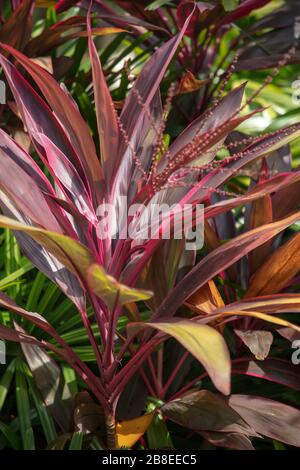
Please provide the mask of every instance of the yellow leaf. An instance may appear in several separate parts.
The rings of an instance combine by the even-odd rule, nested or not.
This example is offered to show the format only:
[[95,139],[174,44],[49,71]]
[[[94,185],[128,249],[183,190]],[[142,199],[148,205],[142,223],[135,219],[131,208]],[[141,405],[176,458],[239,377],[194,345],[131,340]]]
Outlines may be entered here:
[[153,293],[145,290],[133,288],[120,283],[110,275],[106,274],[103,268],[97,264],[93,264],[89,269],[89,274],[88,278],[89,284],[94,293],[95,293],[111,308],[113,308],[118,294],[118,303],[123,305],[124,304],[148,299],[152,297]]
[[143,328],[146,326],[156,329],[174,338],[200,362],[206,370],[216,388],[226,395],[230,394],[230,388],[231,366],[229,351],[225,341],[221,334],[215,329],[210,326],[192,321],[174,317],[172,320],[161,322],[137,323],[132,323],[128,325],[129,329]]
[[131,448],[143,435],[147,430],[151,423],[155,413],[155,411],[144,415],[134,419],[120,422],[116,426],[116,442],[117,448],[123,448],[121,447]]
[[8,228],[26,233],[28,235],[53,255],[68,269],[75,274],[80,274],[83,279],[87,276],[88,267],[93,263],[94,259],[90,251],[86,247],[67,236],[40,228],[23,224],[14,219],[0,215],[0,227]]
[[[119,33],[126,32],[128,33],[129,32],[125,30],[120,28],[114,27],[99,27],[97,28],[93,28],[91,31],[92,35],[97,36],[102,36]],[[87,37],[88,35],[87,31],[80,31],[78,32],[73,34],[74,37]]]
[[[224,303],[220,293],[218,289],[213,280],[210,280],[190,297],[185,304],[193,311],[196,307],[198,314],[198,310],[208,314],[212,314],[216,308],[220,308],[224,307]],[[224,325],[216,325],[216,322],[212,322],[212,325],[216,327],[222,334],[224,330]]]
[[219,309],[213,313],[218,313],[222,311],[256,311],[273,314],[283,312],[281,313],[290,312],[300,312],[300,294],[277,294],[275,295],[265,296],[261,297],[257,297],[249,299],[242,299],[230,304],[223,308]]
[[224,303],[222,298],[213,280],[211,280],[199,289],[187,300],[187,304],[191,304],[206,313],[211,313],[218,307],[223,307]]
[[0,227],[23,231],[36,241],[59,260],[64,266],[76,275],[80,275],[81,281],[88,279],[94,292],[102,298],[110,308],[113,308],[117,295],[119,295],[119,304],[124,304],[128,302],[134,302],[147,299],[153,295],[152,292],[132,288],[120,283],[111,276],[107,274],[102,267],[94,263],[94,259],[90,251],[83,245],[77,242],[71,238],[62,234],[23,224],[13,219],[0,215]]
[[[284,319],[269,314],[268,311],[277,312],[299,311],[300,306],[300,302],[296,296],[294,295],[282,295],[284,296],[265,297],[243,301],[243,300],[215,309],[211,315],[213,323],[214,321],[225,316],[247,316],[257,318],[275,324],[291,328],[297,331],[300,331],[300,326],[294,324]],[[203,316],[203,311],[192,305],[193,310]],[[263,311],[255,311],[254,308],[259,308]]]
[[300,332],[300,327],[286,320],[267,314],[259,312],[254,311],[250,311],[244,310],[246,311],[238,311],[226,312],[220,315],[230,315],[235,316],[233,315],[242,316],[248,316],[261,319],[262,320],[275,324],[291,328],[295,330]]
[[57,1],[51,0],[36,0],[36,6],[42,8],[47,8],[53,6],[55,6],[56,2]]

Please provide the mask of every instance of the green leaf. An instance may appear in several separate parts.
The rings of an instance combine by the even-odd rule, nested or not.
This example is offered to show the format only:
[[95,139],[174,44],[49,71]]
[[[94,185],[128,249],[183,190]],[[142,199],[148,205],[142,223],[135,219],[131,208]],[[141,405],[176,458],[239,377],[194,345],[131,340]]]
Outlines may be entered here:
[[24,450],[35,450],[35,446],[34,435],[32,427],[29,428],[25,430],[24,439]]
[[285,446],[281,443],[275,440],[273,442],[274,449],[277,450],[287,450],[286,446]]
[[150,449],[162,449],[160,448],[166,449],[166,448],[170,449],[174,448],[169,431],[161,414],[156,414],[153,419],[151,424],[146,433],[147,439],[148,444]]
[[222,3],[225,11],[233,11],[239,4],[239,0],[222,0]]
[[18,437],[16,433],[10,429],[11,428],[4,423],[0,422],[0,433],[2,433],[5,437],[11,446],[14,450],[20,450],[20,442]]
[[62,371],[64,380],[66,384],[69,389],[72,396],[76,395],[78,392],[78,387],[76,375],[74,370],[70,366],[66,364],[62,364]]
[[45,283],[47,279],[45,275],[43,273],[39,272],[38,272],[32,284],[28,297],[27,296],[26,310],[32,311],[36,311],[39,299],[40,294],[42,291]]
[[69,450],[80,450],[82,449],[83,439],[83,433],[81,432],[74,432],[72,436],[71,442],[69,446]]
[[[70,345],[76,344],[79,345],[83,343],[88,343],[88,337],[86,329],[83,327],[79,328],[75,328],[61,335],[61,336],[64,340],[66,342]],[[95,337],[95,339],[99,339],[100,335],[99,330],[97,325],[91,325],[92,330]]]
[[156,0],[146,7],[145,10],[152,11],[164,6],[172,6],[173,4],[174,3],[170,0]]
[[1,278],[0,285],[0,290],[5,290],[3,289],[7,287],[6,286],[14,281],[15,281],[26,273],[34,268],[34,266],[29,262],[28,262],[22,267],[21,267],[15,271],[3,278]]
[[34,438],[33,431],[31,426],[30,407],[27,384],[26,381],[26,365],[20,361],[18,364],[16,371],[16,396],[18,415],[20,424],[20,428],[24,450],[31,450],[35,448]]
[[10,362],[10,363],[6,369],[0,381],[0,413],[1,411],[8,393],[9,388],[11,384],[15,371],[16,360],[15,359]]
[[33,381],[30,377],[27,377],[28,386],[36,408],[46,439],[48,444],[55,439],[57,435],[52,417],[49,414],[40,394]]
[[94,261],[92,255],[88,249],[68,236],[63,235],[35,227],[26,225],[8,217],[0,216],[0,226],[15,230],[19,230],[27,234],[52,254],[68,269],[75,274],[80,275],[84,280],[86,276],[88,268]]
[[60,289],[54,284],[50,283],[49,282],[46,290],[38,305],[37,309],[40,314],[43,314],[48,311],[51,311],[51,305],[48,305],[55,300],[61,293]]
[[[14,296],[16,296],[19,290],[19,285],[8,287],[11,282],[16,279],[13,274],[20,266],[20,250],[16,240],[13,234],[9,230],[5,230],[5,255],[4,259],[6,279],[0,281],[3,282],[1,289],[4,290],[6,286],[9,288],[9,293]],[[21,272],[18,276],[23,274]],[[10,277],[12,274],[12,278]]]

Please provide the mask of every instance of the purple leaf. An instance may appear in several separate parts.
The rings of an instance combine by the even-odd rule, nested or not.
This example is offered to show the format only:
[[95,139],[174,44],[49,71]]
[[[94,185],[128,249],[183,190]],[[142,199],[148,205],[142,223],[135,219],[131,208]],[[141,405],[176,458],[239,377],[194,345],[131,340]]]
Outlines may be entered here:
[[102,165],[103,165],[107,181],[108,185],[111,177],[116,169],[116,161],[120,137],[119,136],[119,129],[113,102],[109,91],[101,65],[97,50],[92,39],[90,21],[90,15],[88,14],[87,20],[89,53],[91,62],[94,88],[95,105],[96,111],[98,131],[100,140],[100,148]]
[[[38,346],[25,343],[21,343],[21,347],[34,378],[36,386],[40,391],[46,406],[49,411],[62,430],[66,432],[68,431],[70,425],[71,407],[70,392],[66,383],[64,383],[61,371],[55,361],[50,357],[48,353]],[[15,321],[14,323],[15,329],[19,332],[26,333]],[[64,394],[64,398],[62,398],[62,394]]]
[[[32,24],[32,13],[34,8],[34,4],[33,0],[23,0],[11,14],[7,20],[1,26],[0,37],[0,41],[4,41],[5,43],[9,44],[18,49],[23,49],[29,39],[31,34]],[[3,10],[3,7],[0,9]]]
[[36,135],[39,133],[45,134],[70,160],[76,168],[88,189],[89,187],[82,165],[78,156],[75,152],[68,138],[60,124],[46,104],[10,62],[2,56],[0,56],[0,61],[16,101],[19,110],[33,142],[41,156],[45,158],[44,150],[36,143]]
[[210,443],[217,447],[223,447],[236,450],[255,450],[249,438],[243,434],[239,433],[216,432],[206,431],[202,431],[198,433]]
[[[134,150],[137,150],[136,144],[140,141],[140,134],[145,132],[144,122],[147,115],[147,110],[158,91],[160,83],[170,62],[172,59],[179,45],[191,16],[189,16],[186,21],[182,31],[167,42],[157,50],[146,64],[136,80],[123,108],[120,118],[121,123]],[[134,161],[131,149],[126,144],[124,140],[120,143],[118,160],[120,161],[114,184],[114,195],[118,208],[120,196],[127,196],[130,186],[132,173],[134,169]]]
[[266,398],[248,395],[231,395],[227,403],[258,433],[296,447],[300,447],[300,411],[288,405]]
[[[0,131],[0,153],[1,161],[0,188],[10,195],[22,212],[32,219],[36,223],[45,228],[58,232],[62,232],[59,224],[55,218],[41,190],[35,182],[34,178],[38,180],[40,185],[44,187],[49,187],[42,175],[37,166],[33,165],[31,169],[29,167],[32,159],[23,152],[3,131]],[[31,173],[32,177],[27,173]]]
[[286,386],[294,389],[300,391],[300,371],[298,366],[294,365],[289,361],[276,358],[269,358],[262,362],[255,361],[254,359],[245,358],[232,360],[232,374],[243,374],[259,378]]
[[226,401],[221,397],[206,390],[199,390],[201,391],[191,392],[182,397],[169,402],[162,406],[161,411],[164,416],[180,425],[196,431],[232,432],[242,433],[247,436],[256,434],[233,408],[227,405]]
[[153,319],[168,316],[172,316],[183,303],[189,297],[198,289],[215,276],[221,271],[227,268],[240,259],[253,249],[272,238],[300,218],[300,212],[297,213],[280,221],[262,226],[245,233],[226,243],[213,251],[201,261],[179,282],[162,303],[154,315]]
[[262,7],[270,2],[270,0],[245,0],[236,8],[232,12],[228,13],[225,17],[218,22],[217,23],[216,27],[220,27],[223,25],[231,23],[237,21],[237,20],[246,16],[254,10]]
[[63,188],[72,199],[79,212],[85,216],[92,224],[96,223],[97,219],[91,201],[83,183],[75,168],[63,153],[57,148],[53,142],[48,139],[48,137],[42,134],[37,134],[36,138],[37,142],[43,146],[49,165],[58,181],[62,184]]
[[91,185],[94,183],[97,189],[103,178],[102,171],[96,152],[93,140],[88,127],[81,115],[72,99],[46,70],[41,67],[16,50],[3,44],[2,48],[12,54],[33,78],[37,84],[69,136],[73,146],[79,158]]

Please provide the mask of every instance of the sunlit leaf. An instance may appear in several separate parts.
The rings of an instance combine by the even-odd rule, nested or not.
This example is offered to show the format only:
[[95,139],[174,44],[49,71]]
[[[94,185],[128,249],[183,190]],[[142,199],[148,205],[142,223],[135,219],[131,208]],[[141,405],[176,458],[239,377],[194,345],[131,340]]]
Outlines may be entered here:
[[117,423],[116,428],[116,444],[118,448],[131,448],[143,435],[146,432],[152,421],[155,413],[155,411],[152,412],[131,420],[124,421]]
[[168,295],[155,314],[155,318],[170,316],[174,315],[176,311],[186,300],[190,296],[221,271],[227,268],[240,259],[253,249],[261,245],[269,240],[300,218],[300,212],[298,212],[280,221],[264,225],[245,233],[222,245],[214,250],[200,261],[176,286]]
[[246,358],[234,360],[232,366],[232,374],[243,374],[263,379],[272,382],[281,384],[296,390],[300,391],[300,371],[298,366],[291,363],[291,361],[276,358],[272,358],[260,361],[251,360]]
[[216,308],[224,306],[224,303],[220,293],[216,285],[213,280],[211,280],[198,290],[187,300],[187,304],[193,305],[204,312],[208,313],[212,313]]
[[300,268],[300,233],[296,233],[290,240],[274,251],[272,255],[264,262],[259,270],[253,276],[248,290],[246,294],[247,298],[262,295],[274,294],[280,292],[298,272]]
[[106,274],[104,270],[98,265],[94,264],[89,269],[89,284],[92,290],[112,309],[114,306],[116,301],[121,304],[140,301],[149,299],[153,295],[152,292],[139,289],[132,288],[120,283],[110,275]]
[[43,246],[58,259],[72,272],[82,274],[84,278],[87,274],[87,271],[93,260],[91,253],[82,245],[67,236],[48,231],[34,227],[25,225],[13,219],[4,216],[0,216],[0,226],[15,230],[19,230],[26,233],[41,245]]
[[[231,368],[229,352],[226,344],[221,334],[212,327],[189,320],[182,320],[177,318],[172,321],[166,322],[160,322],[146,323],[145,325],[156,329],[173,337],[199,361],[207,371],[216,388],[226,395],[230,393],[230,374]],[[135,324],[139,327],[141,324]]]
[[200,80],[195,77],[192,72],[188,71],[182,78],[180,82],[179,88],[177,93],[180,94],[189,93],[200,90],[207,82],[207,80]]

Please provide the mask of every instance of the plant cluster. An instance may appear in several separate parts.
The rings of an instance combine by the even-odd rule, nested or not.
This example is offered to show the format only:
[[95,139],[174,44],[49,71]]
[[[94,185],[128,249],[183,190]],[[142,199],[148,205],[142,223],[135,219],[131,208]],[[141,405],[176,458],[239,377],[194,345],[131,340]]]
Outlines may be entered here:
[[[7,85],[7,103],[1,106],[0,154],[1,260],[0,299],[0,338],[7,342],[7,364],[0,368],[0,447],[17,449],[210,448],[248,449],[300,447],[300,370],[294,345],[300,344],[299,235],[300,172],[297,166],[300,126],[296,107],[287,105],[287,72],[297,72],[298,46],[294,31],[297,8],[291,1],[270,10],[269,0],[123,2],[42,2],[4,2],[0,36],[2,78]],[[203,228],[205,242],[200,246],[189,241],[189,234]],[[166,207],[163,217],[154,220],[146,216],[158,203]],[[138,233],[151,233],[151,237],[124,237],[127,226]],[[109,205],[115,209],[116,221],[102,209]],[[267,122],[261,132],[256,127],[259,118]],[[117,226],[112,237],[108,224]],[[190,218],[182,209],[189,205]],[[266,11],[264,18],[255,12]]]

